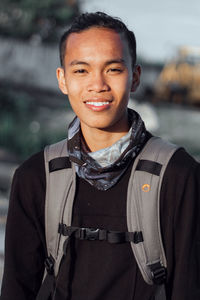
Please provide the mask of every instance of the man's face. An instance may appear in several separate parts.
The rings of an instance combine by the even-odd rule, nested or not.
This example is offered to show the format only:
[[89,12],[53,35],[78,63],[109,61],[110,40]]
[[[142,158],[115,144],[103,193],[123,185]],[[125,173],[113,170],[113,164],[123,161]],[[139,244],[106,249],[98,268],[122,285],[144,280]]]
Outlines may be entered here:
[[71,106],[75,113],[80,119],[82,130],[98,129],[115,132],[119,130],[123,131],[128,126],[127,115],[127,108],[130,92],[135,90],[139,84],[140,68],[137,66],[133,73],[132,66],[132,62],[127,42],[124,37],[113,30],[94,27],[79,33],[73,33],[69,35],[66,46],[65,63],[64,69],[60,68],[57,69],[57,75],[59,86],[63,93],[68,95]]

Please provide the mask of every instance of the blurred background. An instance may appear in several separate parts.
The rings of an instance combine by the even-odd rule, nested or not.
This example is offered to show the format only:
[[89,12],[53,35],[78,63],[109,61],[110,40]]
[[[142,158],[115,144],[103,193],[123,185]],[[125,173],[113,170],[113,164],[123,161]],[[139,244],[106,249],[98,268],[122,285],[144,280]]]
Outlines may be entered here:
[[55,73],[56,69],[59,65],[58,42],[62,33],[70,24],[74,17],[83,12],[102,11],[121,18],[136,35],[138,54],[138,62],[142,67],[142,75],[140,87],[130,100],[130,107],[138,111],[146,123],[148,129],[152,132],[186,148],[188,152],[198,160],[200,160],[200,42],[198,38],[200,30],[200,0],[170,0],[166,1],[154,0],[150,1],[118,0],[42,0],[38,1],[30,0],[0,0],[0,148],[0,282],[1,280],[3,263],[5,227],[11,181],[14,171],[19,164],[34,153],[41,150],[45,145],[59,140],[65,137],[67,126],[73,117],[73,113],[65,96],[62,95],[58,88]]

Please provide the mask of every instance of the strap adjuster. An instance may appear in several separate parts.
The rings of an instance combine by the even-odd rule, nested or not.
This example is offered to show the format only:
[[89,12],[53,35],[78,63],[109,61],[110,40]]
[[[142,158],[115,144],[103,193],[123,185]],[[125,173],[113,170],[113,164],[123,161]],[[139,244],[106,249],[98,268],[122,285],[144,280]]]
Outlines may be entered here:
[[99,229],[87,228],[80,228],[78,231],[80,241],[81,240],[99,240],[99,231],[100,231]]
[[51,255],[45,259],[45,262],[44,262],[47,273],[51,275],[54,273],[54,265],[55,261],[52,255]]
[[166,279],[167,273],[167,272],[166,268],[162,265],[160,264],[162,263],[158,262],[149,266],[150,268],[153,279],[153,282],[158,285],[160,285],[164,283]]
[[142,232],[140,231],[136,231],[135,233],[134,231],[133,241],[136,245],[137,244],[144,241]]

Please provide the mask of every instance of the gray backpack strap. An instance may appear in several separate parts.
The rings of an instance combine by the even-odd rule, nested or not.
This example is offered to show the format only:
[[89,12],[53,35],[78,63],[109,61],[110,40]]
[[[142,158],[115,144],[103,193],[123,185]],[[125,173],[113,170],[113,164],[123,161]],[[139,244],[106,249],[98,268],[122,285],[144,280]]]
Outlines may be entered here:
[[[72,211],[73,202],[75,193],[75,172],[74,165],[69,162],[69,166],[67,166],[68,153],[67,152],[67,139],[57,143],[46,147],[44,151],[45,160],[46,178],[46,188],[45,211],[45,219],[46,241],[48,253],[49,257],[52,257],[54,261],[54,275],[57,275],[61,259],[63,255],[63,245],[67,238],[58,233],[59,224],[63,222],[63,218],[65,224],[69,226],[71,225]],[[66,168],[59,168],[60,161],[63,165],[63,159],[66,159]],[[50,165],[52,168],[50,171]]]
[[127,203],[127,223],[129,232],[141,232],[143,237],[143,242],[137,243],[130,243],[139,268],[144,279],[149,284],[161,284],[164,277],[167,264],[161,236],[160,223],[160,192],[163,176],[170,159],[178,147],[162,140],[161,138],[153,137],[152,136],[136,159],[133,166],[128,186]]

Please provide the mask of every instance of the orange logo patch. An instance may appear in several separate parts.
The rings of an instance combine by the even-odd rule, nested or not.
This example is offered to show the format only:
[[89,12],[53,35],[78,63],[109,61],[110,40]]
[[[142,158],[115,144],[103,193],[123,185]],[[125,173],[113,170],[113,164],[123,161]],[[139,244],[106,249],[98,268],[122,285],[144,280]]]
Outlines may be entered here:
[[150,190],[150,185],[148,184],[144,184],[142,187],[142,191],[147,192],[151,191]]

